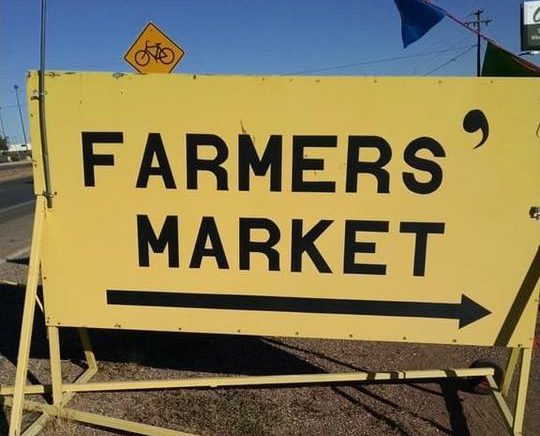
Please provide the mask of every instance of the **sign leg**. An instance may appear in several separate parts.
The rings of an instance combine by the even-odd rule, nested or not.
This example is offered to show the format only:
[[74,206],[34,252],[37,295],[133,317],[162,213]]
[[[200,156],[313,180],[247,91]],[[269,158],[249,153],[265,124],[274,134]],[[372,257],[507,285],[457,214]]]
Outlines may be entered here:
[[61,404],[62,400],[62,387],[61,364],[59,337],[59,331],[58,327],[47,327],[50,354],[50,358],[52,389],[53,405],[57,406]]
[[517,397],[516,406],[514,416],[513,431],[515,435],[521,435],[522,433],[523,421],[525,409],[526,398],[529,380],[529,376],[532,358],[532,348],[524,348],[522,351],[522,357]]
[[32,238],[31,254],[30,258],[22,320],[18,354],[15,384],[14,388],[13,403],[10,421],[9,436],[20,436],[24,396],[24,391],[26,383],[32,333],[40,266],[40,253],[43,225],[45,210],[45,198],[42,196],[38,196],[36,202],[36,206]]
[[[50,327],[48,330],[48,336],[50,351],[51,372],[52,380],[53,405],[63,409],[73,397],[77,393],[73,392],[64,393],[61,381],[60,350],[58,337],[59,333],[58,329],[54,328],[57,332],[52,331]],[[97,371],[97,365],[86,327],[78,329],[80,338],[88,368],[74,383],[86,383],[94,376]],[[50,412],[44,409],[41,416],[26,429],[23,436],[33,436],[38,434],[44,428],[50,417]]]
[[81,342],[85,357],[89,370],[96,372],[97,370],[97,362],[95,357],[90,339],[88,334],[88,330],[85,328],[79,328],[78,330]]
[[517,348],[512,348],[511,351],[504,375],[504,379],[502,383],[501,392],[505,398],[508,398],[509,391],[512,381],[515,369],[517,364],[521,349]]

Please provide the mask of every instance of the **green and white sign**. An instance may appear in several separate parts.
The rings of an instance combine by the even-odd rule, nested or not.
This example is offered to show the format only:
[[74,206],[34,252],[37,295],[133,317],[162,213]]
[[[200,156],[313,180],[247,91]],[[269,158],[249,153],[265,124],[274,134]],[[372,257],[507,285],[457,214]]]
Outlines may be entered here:
[[540,50],[540,1],[527,1],[523,3],[522,10],[522,50],[527,51],[534,50]]

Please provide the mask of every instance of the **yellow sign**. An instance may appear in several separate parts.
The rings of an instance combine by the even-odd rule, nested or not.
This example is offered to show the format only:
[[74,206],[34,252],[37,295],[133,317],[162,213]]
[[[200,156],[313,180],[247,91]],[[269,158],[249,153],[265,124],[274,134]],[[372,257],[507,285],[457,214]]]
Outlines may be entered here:
[[[537,307],[540,225],[528,212],[540,202],[540,143],[537,135],[539,88],[535,79],[184,76],[147,76],[98,73],[55,74],[47,77],[47,110],[50,164],[54,206],[45,216],[42,264],[47,324],[52,325],[153,330],[402,341],[434,343],[519,346],[532,343]],[[40,144],[35,148],[37,193],[43,192]],[[38,141],[37,104],[31,101],[33,141]],[[28,95],[37,87],[37,74],[31,74]]]
[[136,70],[141,73],[169,73],[173,70],[184,55],[184,51],[176,44],[156,26],[152,23],[148,23],[136,40],[124,56],[124,59]]

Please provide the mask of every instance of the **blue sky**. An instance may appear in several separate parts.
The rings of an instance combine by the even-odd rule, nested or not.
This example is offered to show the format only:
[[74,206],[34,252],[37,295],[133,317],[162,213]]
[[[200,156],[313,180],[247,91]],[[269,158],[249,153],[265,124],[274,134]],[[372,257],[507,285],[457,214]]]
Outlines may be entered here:
[[[403,50],[401,39],[399,14],[392,0],[87,0],[47,0],[48,10],[47,45],[47,69],[63,70],[134,71],[123,59],[123,55],[148,21],[152,21],[184,49],[186,54],[174,73],[259,74],[408,75],[454,75],[471,76],[476,74],[476,49],[462,53],[476,42],[475,35],[446,18],[419,41]],[[25,83],[26,72],[39,66],[39,34],[40,0],[0,0],[0,109],[6,132],[12,142],[23,142],[13,85],[18,84],[27,130]],[[520,51],[520,0],[432,0],[435,4],[463,20],[472,20],[470,13],[479,7],[485,9],[484,17],[494,19],[484,30],[485,34],[516,54]],[[538,56],[527,58],[538,64],[540,60]]]

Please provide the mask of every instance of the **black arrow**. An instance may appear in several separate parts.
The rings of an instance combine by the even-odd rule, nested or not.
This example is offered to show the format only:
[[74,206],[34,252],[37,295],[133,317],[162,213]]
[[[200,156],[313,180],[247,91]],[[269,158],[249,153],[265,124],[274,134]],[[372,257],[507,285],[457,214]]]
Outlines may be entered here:
[[287,297],[220,294],[202,294],[153,291],[107,290],[107,304],[114,305],[168,307],[206,309],[239,310],[332,314],[382,316],[414,317],[446,319],[457,319],[461,328],[492,313],[463,294],[460,303],[438,303],[387,301],[357,300]]

